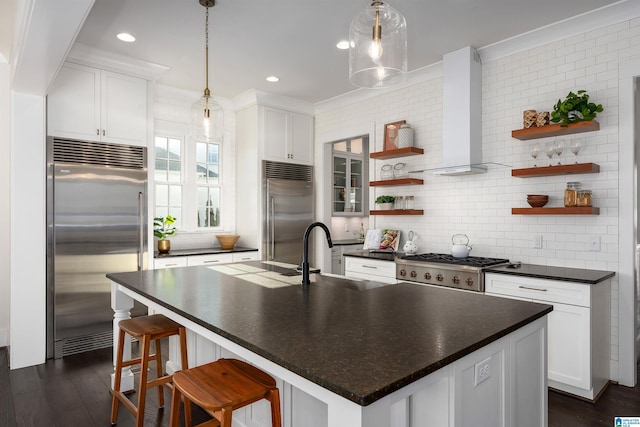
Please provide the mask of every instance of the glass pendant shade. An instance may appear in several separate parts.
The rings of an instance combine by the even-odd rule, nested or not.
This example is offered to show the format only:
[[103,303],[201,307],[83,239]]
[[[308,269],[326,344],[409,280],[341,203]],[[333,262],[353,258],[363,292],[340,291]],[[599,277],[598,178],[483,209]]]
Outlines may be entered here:
[[223,143],[224,120],[223,109],[218,103],[214,101],[212,96],[208,95],[204,95],[192,104],[192,130],[191,135],[193,140],[197,141]]
[[373,88],[383,87],[403,81],[407,71],[407,31],[405,18],[397,11],[389,5],[379,1],[375,1],[352,20],[349,35],[349,78],[352,84],[360,87]]

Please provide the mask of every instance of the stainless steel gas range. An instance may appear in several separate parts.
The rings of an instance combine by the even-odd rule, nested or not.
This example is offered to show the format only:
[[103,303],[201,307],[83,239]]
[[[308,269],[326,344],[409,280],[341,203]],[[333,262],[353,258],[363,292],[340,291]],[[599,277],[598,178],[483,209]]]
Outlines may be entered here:
[[396,278],[400,281],[404,281],[449,287],[478,292],[484,292],[484,268],[507,264],[510,263],[508,259],[476,257],[456,258],[447,254],[426,253],[422,254],[401,256],[396,258]]

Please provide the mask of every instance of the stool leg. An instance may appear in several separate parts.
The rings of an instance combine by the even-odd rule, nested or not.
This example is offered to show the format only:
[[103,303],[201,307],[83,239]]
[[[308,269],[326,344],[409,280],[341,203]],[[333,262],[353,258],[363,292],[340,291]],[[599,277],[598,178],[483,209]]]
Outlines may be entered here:
[[[155,354],[156,372],[157,378],[161,378],[163,375],[162,358],[161,347],[161,343],[160,339],[155,339]],[[158,386],[158,400],[160,408],[164,407],[164,387],[162,384]]]
[[276,387],[276,389],[270,391],[268,399],[270,401],[271,405],[272,427],[281,427],[280,399],[279,398],[279,391]]
[[[181,398],[181,394],[177,387],[174,386],[173,388],[171,404],[170,421],[169,427],[179,427],[179,418]],[[185,427],[191,427],[191,421],[190,419],[188,424],[185,418]],[[185,408],[187,404],[187,400],[185,396]]]
[[233,408],[231,407],[225,407],[221,409],[220,426],[221,427],[232,427],[232,412]]
[[[180,327],[179,330],[180,350],[181,354],[181,370],[187,370],[188,368],[187,348],[186,327]],[[192,421],[191,402],[185,399],[184,407],[185,415],[185,420],[186,426],[191,426]]]
[[150,342],[150,335],[143,335],[141,354],[141,369],[138,396],[138,403],[136,421],[136,427],[143,427],[144,419],[144,414],[146,395],[149,360]]
[[116,424],[117,422],[119,402],[118,401],[118,394],[120,390],[121,386],[122,365],[124,348],[125,332],[121,329],[119,333],[117,353],[115,374],[114,383],[114,388],[112,392],[111,424]]

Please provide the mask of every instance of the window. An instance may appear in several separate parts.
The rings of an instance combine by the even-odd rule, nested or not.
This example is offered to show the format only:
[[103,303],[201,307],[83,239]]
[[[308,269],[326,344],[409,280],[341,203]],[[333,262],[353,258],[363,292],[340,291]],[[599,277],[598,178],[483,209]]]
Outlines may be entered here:
[[181,139],[173,137],[155,136],[155,174],[154,178],[155,184],[155,216],[165,216],[169,214],[176,218],[176,226],[180,229],[182,217],[183,169],[182,164],[183,160],[182,151],[183,144]]
[[214,143],[196,142],[196,166],[197,200],[197,225],[199,228],[220,227],[220,166],[219,145]]
[[173,136],[180,133],[180,129],[169,129],[166,134],[158,133],[155,137],[155,151],[154,155],[155,165],[154,179],[155,197],[155,209],[154,216],[165,216],[169,214],[175,217],[178,229],[185,231],[193,231],[217,228],[223,228],[222,214],[224,215],[221,171],[222,167],[222,148],[220,144],[197,141],[193,142],[183,137]]

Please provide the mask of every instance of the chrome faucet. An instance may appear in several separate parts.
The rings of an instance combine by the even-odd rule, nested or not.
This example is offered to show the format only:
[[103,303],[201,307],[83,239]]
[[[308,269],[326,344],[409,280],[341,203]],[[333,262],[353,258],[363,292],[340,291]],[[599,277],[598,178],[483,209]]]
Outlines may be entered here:
[[302,285],[309,285],[310,283],[309,274],[308,243],[309,237],[311,230],[315,227],[321,227],[325,232],[329,249],[333,247],[330,232],[326,225],[320,222],[315,222],[310,224],[305,231],[303,241],[303,246],[302,279]]

